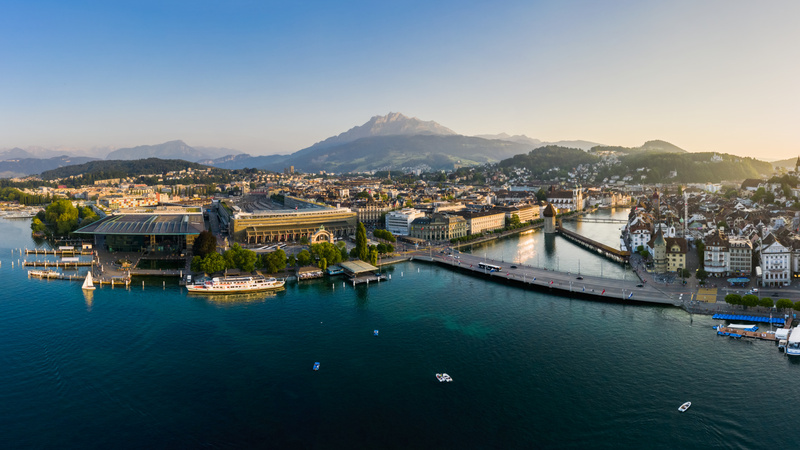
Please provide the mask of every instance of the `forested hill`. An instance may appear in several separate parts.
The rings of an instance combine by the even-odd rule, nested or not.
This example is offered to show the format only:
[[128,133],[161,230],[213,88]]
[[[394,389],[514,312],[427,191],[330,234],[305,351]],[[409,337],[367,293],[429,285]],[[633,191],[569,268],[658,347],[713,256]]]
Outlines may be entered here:
[[[707,152],[703,153],[667,153],[659,154],[645,153],[629,155],[620,158],[620,164],[608,167],[603,175],[623,175],[637,173],[646,174],[645,182],[650,183],[667,182],[671,181],[688,183],[719,182],[727,180],[743,180],[747,178],[760,178],[772,173],[773,169],[770,163],[747,157]],[[676,177],[671,177],[672,171],[676,172]]]
[[601,158],[591,153],[577,149],[554,146],[548,146],[535,149],[527,154],[520,154],[500,162],[499,167],[507,169],[522,168],[529,170],[533,179],[548,180],[565,179],[579,167],[583,166],[581,179],[590,182],[602,183],[613,177],[620,179],[630,175],[635,182],[648,183],[675,182],[684,183],[718,182],[728,180],[742,180],[748,178],[761,178],[773,173],[772,164],[751,158],[715,153],[676,153],[644,152],[622,155],[618,155],[614,158]]
[[562,176],[569,170],[583,164],[594,164],[600,162],[600,157],[594,155],[579,149],[551,145],[535,149],[526,154],[516,155],[499,163],[499,167],[513,167],[526,168],[531,172],[533,176],[538,178],[547,173],[552,173],[553,175]]
[[[162,174],[167,172],[184,170],[189,168],[196,169],[206,169],[210,167],[182,160],[167,160],[156,158],[148,158],[139,160],[99,160],[77,165],[66,166],[42,172],[40,176],[44,180],[53,180],[82,175],[85,183],[90,183],[95,180],[118,178],[133,177],[144,175]],[[214,171],[227,172],[225,169],[210,168]]]

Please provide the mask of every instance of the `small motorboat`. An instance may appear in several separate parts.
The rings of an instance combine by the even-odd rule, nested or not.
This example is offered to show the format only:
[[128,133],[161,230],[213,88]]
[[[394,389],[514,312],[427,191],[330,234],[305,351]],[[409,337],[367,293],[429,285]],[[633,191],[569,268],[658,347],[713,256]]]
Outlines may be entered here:
[[375,329],[377,330],[374,330],[374,336],[378,336],[379,334],[379,330]]
[[437,373],[436,376],[439,382],[452,382],[453,380],[448,374],[444,373]]
[[684,403],[677,409],[681,412],[684,412],[690,408],[692,402],[688,401]]
[[320,364],[319,362],[315,362],[313,368],[314,372],[315,371],[319,370]]

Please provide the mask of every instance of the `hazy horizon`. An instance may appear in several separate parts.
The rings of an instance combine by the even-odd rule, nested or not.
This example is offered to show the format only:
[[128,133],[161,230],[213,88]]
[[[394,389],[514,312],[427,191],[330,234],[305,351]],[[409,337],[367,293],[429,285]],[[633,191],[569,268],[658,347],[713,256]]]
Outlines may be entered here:
[[195,147],[226,147],[255,155],[292,153],[391,111],[438,123],[462,135],[521,134],[544,141],[581,140],[632,147],[657,138],[691,152],[714,151],[771,160],[797,157],[800,88],[793,76],[799,71],[800,31],[794,26],[800,3],[784,0],[760,4],[739,1],[673,2],[510,1],[492,5],[475,2],[331,3],[241,2],[19,2],[6,6],[0,21],[0,57],[5,64],[0,87],[0,148],[29,147],[75,149],[135,147],[180,139]]

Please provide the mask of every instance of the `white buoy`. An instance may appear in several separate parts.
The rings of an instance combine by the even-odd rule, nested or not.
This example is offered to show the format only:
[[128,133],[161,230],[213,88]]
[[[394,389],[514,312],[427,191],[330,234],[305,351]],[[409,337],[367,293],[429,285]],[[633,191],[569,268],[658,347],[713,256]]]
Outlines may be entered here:
[[418,272],[419,274],[420,270],[418,267]]
[[144,279],[142,282],[142,287],[144,291],[145,284]]
[[401,271],[401,277],[403,277],[404,273],[404,272]]
[[336,290],[335,289],[335,285],[336,284],[332,283],[332,289]]
[[343,280],[343,288],[346,287],[346,284]]
[[391,274],[389,274],[388,277],[391,281]]
[[165,281],[162,281],[162,288],[165,289]]

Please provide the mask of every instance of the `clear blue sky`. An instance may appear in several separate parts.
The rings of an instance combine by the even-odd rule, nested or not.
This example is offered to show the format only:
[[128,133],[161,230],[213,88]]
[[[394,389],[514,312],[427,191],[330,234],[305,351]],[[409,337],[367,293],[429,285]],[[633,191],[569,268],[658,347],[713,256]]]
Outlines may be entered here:
[[182,139],[191,145],[232,147],[253,154],[290,153],[391,111],[435,121],[465,135],[507,132],[547,140],[582,139],[614,145],[636,146],[650,139],[664,139],[691,151],[717,151],[767,158],[793,157],[800,153],[800,2],[796,1],[481,1],[203,1],[10,1],[0,3],[0,148],[35,146],[76,148],[133,146]]

